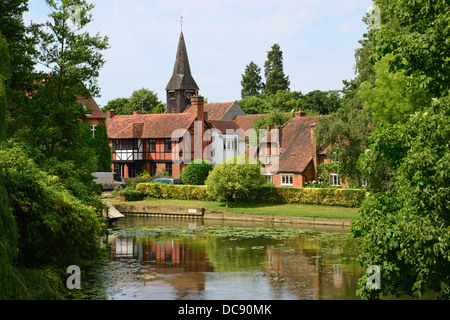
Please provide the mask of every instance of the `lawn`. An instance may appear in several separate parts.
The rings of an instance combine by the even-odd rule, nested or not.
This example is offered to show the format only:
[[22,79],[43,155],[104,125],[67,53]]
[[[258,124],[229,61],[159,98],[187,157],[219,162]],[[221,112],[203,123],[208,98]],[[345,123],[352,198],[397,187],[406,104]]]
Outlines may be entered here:
[[225,211],[234,213],[271,215],[284,216],[311,217],[346,219],[356,219],[359,217],[358,208],[351,208],[334,206],[312,205],[291,204],[245,203],[239,204],[209,201],[176,200],[172,199],[145,199],[147,200],[128,202],[116,202],[122,204],[156,205],[185,206],[203,207],[210,210]]

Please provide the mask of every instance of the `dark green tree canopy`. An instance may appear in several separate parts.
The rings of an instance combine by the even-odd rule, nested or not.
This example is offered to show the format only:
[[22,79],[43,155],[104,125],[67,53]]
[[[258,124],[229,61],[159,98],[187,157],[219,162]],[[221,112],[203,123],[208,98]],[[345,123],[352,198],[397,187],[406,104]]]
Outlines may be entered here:
[[274,44],[271,49],[271,50],[267,52],[267,59],[265,63],[265,75],[266,81],[265,85],[267,94],[275,94],[278,90],[282,90],[288,92],[290,84],[289,77],[284,74],[283,65],[283,53],[280,49],[279,44]]
[[260,75],[261,70],[253,61],[248,64],[245,69],[245,73],[242,75],[242,79],[241,83],[242,87],[241,93],[241,97],[244,98],[248,96],[256,96],[262,93],[263,87],[264,89],[264,84],[262,83],[262,79]]
[[104,113],[108,110],[115,110],[118,115],[129,115],[136,111],[141,111],[145,114],[160,113],[164,113],[165,109],[164,105],[158,98],[156,93],[151,90],[144,88],[137,90],[133,91],[131,97],[127,98],[118,98],[110,100],[102,109]]

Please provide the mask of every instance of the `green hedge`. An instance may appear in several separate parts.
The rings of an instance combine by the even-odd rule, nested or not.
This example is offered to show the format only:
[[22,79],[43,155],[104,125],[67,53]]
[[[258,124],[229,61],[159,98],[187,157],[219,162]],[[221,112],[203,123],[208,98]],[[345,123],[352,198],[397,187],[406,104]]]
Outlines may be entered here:
[[[365,197],[366,190],[362,189],[319,188],[296,188],[274,187],[263,187],[256,202],[287,203],[310,204],[337,206],[352,207],[359,207],[363,201]],[[210,201],[214,201],[218,200],[208,194],[206,186],[176,185],[153,183],[138,183],[135,190],[140,193],[143,197],[149,197],[167,199]],[[135,200],[131,196],[129,201]]]
[[169,199],[189,200],[212,201],[217,200],[209,195],[207,191],[206,186],[184,185],[176,185],[160,183],[140,183],[136,185],[136,190],[145,196],[156,198]]

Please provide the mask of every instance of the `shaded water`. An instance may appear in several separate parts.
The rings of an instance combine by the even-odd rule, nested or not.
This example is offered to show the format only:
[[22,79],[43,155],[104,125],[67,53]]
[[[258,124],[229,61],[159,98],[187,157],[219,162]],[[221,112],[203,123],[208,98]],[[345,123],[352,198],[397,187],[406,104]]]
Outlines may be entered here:
[[217,221],[143,217],[128,217],[119,221],[109,237],[110,249],[110,259],[97,264],[83,274],[82,285],[83,298],[100,299],[145,299],[172,300],[176,299],[205,300],[245,300],[258,299],[262,300],[319,299],[358,299],[355,293],[358,279],[362,272],[357,263],[358,247],[356,241],[350,237],[348,230],[341,228],[310,229],[295,227],[271,227],[259,225]]

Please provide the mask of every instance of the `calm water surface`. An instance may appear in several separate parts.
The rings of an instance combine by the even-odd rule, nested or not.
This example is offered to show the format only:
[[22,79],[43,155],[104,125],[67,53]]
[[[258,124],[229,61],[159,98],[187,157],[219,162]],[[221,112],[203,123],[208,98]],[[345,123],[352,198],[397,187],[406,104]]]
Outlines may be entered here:
[[228,300],[239,299],[246,300],[257,299],[261,300],[358,299],[355,293],[358,279],[362,273],[356,261],[358,250],[356,241],[350,237],[348,229],[339,228],[311,229],[296,227],[285,227],[203,220],[198,219],[192,220],[171,218],[127,217],[118,222],[108,238],[110,258],[93,266],[83,276],[82,281],[83,292],[88,298],[113,300],[134,299],[144,299],[173,300],[178,299],[201,300]]

